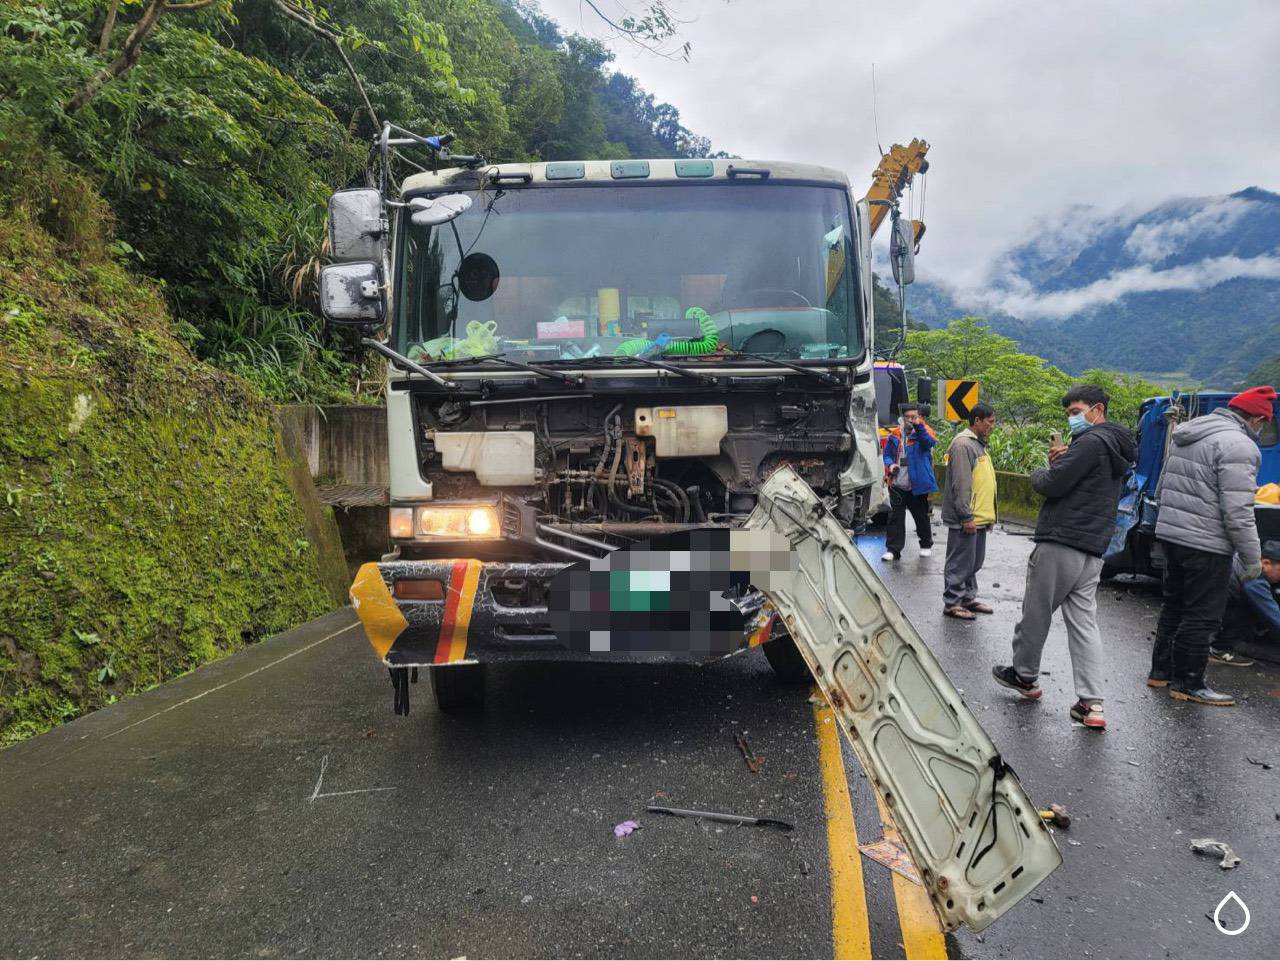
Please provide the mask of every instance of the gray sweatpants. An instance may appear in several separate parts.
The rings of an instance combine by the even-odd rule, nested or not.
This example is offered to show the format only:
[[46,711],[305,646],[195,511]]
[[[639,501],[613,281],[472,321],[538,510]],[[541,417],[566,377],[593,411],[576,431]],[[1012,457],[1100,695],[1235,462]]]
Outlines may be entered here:
[[985,558],[985,546],[988,528],[982,526],[973,534],[967,534],[958,528],[949,528],[944,569],[944,605],[948,607],[967,604],[975,600],[977,593],[976,573],[982,568]]
[[1103,564],[1102,559],[1059,543],[1041,542],[1036,545],[1029,559],[1021,617],[1013,636],[1013,668],[1022,678],[1038,678],[1042,653],[1054,611],[1061,608],[1067,631],[1069,651],[1077,696],[1087,701],[1101,701],[1104,663],[1101,639],[1096,620],[1096,593]]

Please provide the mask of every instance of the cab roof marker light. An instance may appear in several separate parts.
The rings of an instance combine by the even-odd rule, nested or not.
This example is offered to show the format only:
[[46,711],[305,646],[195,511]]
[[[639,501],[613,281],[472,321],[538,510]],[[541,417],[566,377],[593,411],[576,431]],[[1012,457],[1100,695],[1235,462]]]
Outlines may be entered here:
[[583,179],[585,175],[585,164],[581,162],[551,162],[546,164],[545,171],[546,180],[564,180]]
[[614,161],[611,165],[611,174],[614,179],[641,179],[650,177],[650,167],[648,161],[640,160],[628,160],[624,161]]

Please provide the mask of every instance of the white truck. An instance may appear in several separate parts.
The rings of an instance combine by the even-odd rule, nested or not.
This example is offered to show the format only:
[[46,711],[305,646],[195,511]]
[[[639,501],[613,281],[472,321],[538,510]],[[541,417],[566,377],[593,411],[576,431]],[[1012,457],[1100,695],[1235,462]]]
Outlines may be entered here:
[[[913,170],[905,159],[880,198],[858,200],[842,172],[807,164],[729,160],[635,160],[497,164],[449,155],[447,138],[425,138],[389,125],[383,130],[377,187],[339,192],[330,204],[332,264],[321,274],[321,306],[330,321],[361,327],[364,344],[389,358],[386,394],[390,457],[390,554],[361,568],[350,593],[372,646],[391,674],[396,712],[408,713],[409,684],[427,669],[441,710],[475,709],[483,702],[485,665],[514,660],[708,661],[759,645],[784,679],[816,679],[900,829],[944,925],[988,925],[1056,867],[1061,859],[1039,815],[918,636],[847,536],[884,497],[873,378],[870,240],[873,221],[892,216],[895,275],[909,282],[916,234],[896,213],[896,194]],[[396,150],[429,148],[434,167],[389,185]]]

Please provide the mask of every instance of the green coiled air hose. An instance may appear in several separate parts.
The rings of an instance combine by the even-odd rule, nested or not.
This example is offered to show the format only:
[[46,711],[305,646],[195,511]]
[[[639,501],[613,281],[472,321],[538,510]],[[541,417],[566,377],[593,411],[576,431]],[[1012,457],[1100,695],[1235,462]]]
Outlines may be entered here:
[[702,333],[702,337],[696,340],[686,339],[675,339],[663,344],[642,338],[638,338],[626,341],[616,347],[614,352],[615,356],[635,356],[645,353],[656,345],[660,347],[662,354],[676,356],[699,356],[713,353],[719,346],[720,342],[718,330],[713,319],[703,308],[694,306],[686,311],[686,319],[696,321]]
[[686,319],[697,321],[703,336],[699,340],[679,339],[672,342],[665,349],[664,354],[679,356],[699,356],[713,353],[720,344],[718,329],[710,315],[702,307],[690,307],[686,313]]

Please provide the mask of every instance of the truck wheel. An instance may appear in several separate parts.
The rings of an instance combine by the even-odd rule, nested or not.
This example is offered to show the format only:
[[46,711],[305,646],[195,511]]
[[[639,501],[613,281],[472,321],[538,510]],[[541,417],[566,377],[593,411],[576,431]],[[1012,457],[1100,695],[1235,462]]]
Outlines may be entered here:
[[766,657],[779,681],[788,684],[810,683],[812,679],[808,666],[796,646],[794,641],[789,634],[783,634],[761,645]]
[[446,713],[458,713],[477,712],[484,707],[484,664],[467,664],[432,668],[431,674],[432,685],[439,710]]

